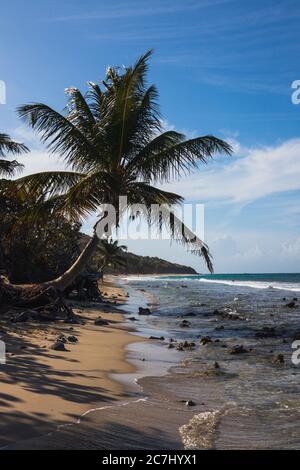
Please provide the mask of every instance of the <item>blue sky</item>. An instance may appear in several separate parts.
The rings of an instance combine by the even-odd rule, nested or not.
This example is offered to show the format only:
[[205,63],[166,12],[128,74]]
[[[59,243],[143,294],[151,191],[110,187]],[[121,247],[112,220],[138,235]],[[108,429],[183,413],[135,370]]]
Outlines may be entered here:
[[[199,167],[199,173],[170,186],[188,199],[205,203],[205,236],[214,254],[216,272],[234,272],[299,271],[300,253],[299,213],[300,175],[300,107],[291,103],[291,83],[300,78],[299,56],[300,48],[300,5],[298,0],[249,0],[145,1],[50,1],[16,0],[12,2],[2,2],[0,22],[0,79],[5,81],[7,88],[7,105],[0,105],[0,129],[27,143],[34,151],[24,159],[26,173],[59,167],[56,157],[49,158],[34,136],[16,118],[15,109],[18,104],[42,100],[61,111],[65,103],[64,89],[69,86],[77,86],[84,90],[87,80],[97,81],[102,78],[107,65],[129,64],[150,47],[154,49],[149,78],[159,89],[161,107],[166,126],[180,130],[191,136],[209,133],[231,141],[235,149],[233,158],[220,158],[205,167]],[[166,242],[136,242],[128,242],[129,248],[139,253],[163,256],[168,259],[193,265],[198,271],[205,270],[198,260]]]

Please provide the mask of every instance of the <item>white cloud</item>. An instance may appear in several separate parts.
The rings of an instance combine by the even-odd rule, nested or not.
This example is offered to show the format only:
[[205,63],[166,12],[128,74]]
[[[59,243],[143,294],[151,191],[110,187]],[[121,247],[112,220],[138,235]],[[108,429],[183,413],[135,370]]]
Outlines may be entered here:
[[[247,203],[272,194],[300,189],[300,138],[289,140],[277,146],[248,149],[244,149],[245,156],[237,158],[222,160],[222,165],[214,164],[211,168],[201,167],[199,172],[176,183],[168,185],[168,189],[181,194],[188,199],[203,201],[216,200],[239,203]],[[234,143],[237,149],[242,150],[238,143]]]

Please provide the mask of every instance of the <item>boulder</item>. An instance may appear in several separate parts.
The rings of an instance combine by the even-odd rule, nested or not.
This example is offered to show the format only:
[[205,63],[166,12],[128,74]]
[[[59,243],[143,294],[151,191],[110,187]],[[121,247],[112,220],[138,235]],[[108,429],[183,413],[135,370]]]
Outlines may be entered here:
[[94,323],[95,325],[100,326],[104,326],[109,325],[109,322],[108,321],[103,319],[100,317],[98,318],[94,321]]
[[286,304],[286,307],[291,308],[295,308],[296,306],[295,301],[291,301],[293,302],[288,302],[290,303]]
[[66,344],[62,341],[59,340],[55,342],[51,347],[51,349],[58,351],[66,351],[65,345]]
[[72,335],[70,337],[69,335],[67,339],[69,341],[67,342],[74,343],[78,342],[78,338],[76,336]]
[[284,361],[284,357],[283,354],[279,354],[275,356],[272,360],[273,363],[276,364],[282,364],[286,361]]
[[205,336],[201,338],[200,343],[200,344],[205,345],[211,343],[212,343],[212,341],[211,337],[207,336]]
[[229,353],[234,355],[235,354],[241,354],[246,353],[249,351],[241,345],[237,345],[233,347],[229,352]]
[[192,400],[187,400],[185,403],[186,406],[196,406],[196,403]]
[[190,327],[190,322],[186,320],[182,320],[180,324],[180,327]]
[[138,310],[139,315],[150,315],[152,313],[149,308],[147,308],[139,307],[139,312]]

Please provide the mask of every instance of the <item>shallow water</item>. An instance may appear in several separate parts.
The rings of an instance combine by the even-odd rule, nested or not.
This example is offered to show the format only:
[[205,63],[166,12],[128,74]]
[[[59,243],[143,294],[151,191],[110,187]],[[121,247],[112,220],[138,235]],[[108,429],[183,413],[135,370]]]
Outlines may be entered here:
[[[163,335],[166,340],[161,342],[161,363],[170,339],[194,341],[197,345],[193,350],[182,352],[182,363],[173,366],[169,375],[151,382],[146,378],[141,381],[142,385],[156,393],[158,389],[165,398],[172,397],[174,404],[187,399],[192,400],[196,403],[190,420],[178,430],[184,444],[188,448],[300,448],[300,367],[292,363],[292,337],[300,330],[299,319],[300,307],[290,308],[286,306],[300,289],[300,275],[276,275],[270,278],[260,274],[258,279],[245,279],[245,274],[243,279],[205,279],[197,277],[173,278],[128,278],[124,281],[135,301],[132,305],[153,304],[154,313],[148,317],[135,316],[140,320],[134,324],[147,335]],[[248,352],[240,354],[230,354],[230,349],[237,345],[243,345]],[[211,342],[206,345],[199,345],[202,336],[211,336]],[[274,364],[274,358],[281,353],[284,358],[284,364]],[[180,326],[184,318],[191,325],[186,328]],[[275,330],[268,330],[270,337],[261,337],[267,327]],[[175,348],[167,351],[176,354],[176,363],[180,354]],[[138,362],[140,353],[138,349],[132,357]],[[145,289],[148,294],[142,304]],[[220,368],[214,368],[216,360]]]

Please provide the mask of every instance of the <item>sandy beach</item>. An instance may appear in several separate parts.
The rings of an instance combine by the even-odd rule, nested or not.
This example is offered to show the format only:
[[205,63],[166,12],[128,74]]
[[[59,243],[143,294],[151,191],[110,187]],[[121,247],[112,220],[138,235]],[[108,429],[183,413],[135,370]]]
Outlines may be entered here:
[[[5,341],[7,350],[6,364],[0,367],[1,390],[0,395],[0,411],[1,415],[0,432],[0,444],[2,448],[6,446],[46,434],[56,429],[59,425],[73,423],[83,414],[91,408],[113,403],[125,397],[124,386],[110,378],[109,373],[128,373],[134,371],[134,366],[126,361],[124,348],[131,342],[140,341],[139,337],[131,335],[123,322],[123,316],[113,303],[120,304],[125,303],[125,295],[124,291],[108,282],[101,288],[106,294],[105,299],[113,301],[109,304],[94,306],[74,307],[74,311],[83,319],[84,325],[71,325],[59,322],[45,324],[32,322],[7,324],[7,318],[0,321],[1,339]],[[79,340],[75,343],[66,342],[66,351],[55,351],[50,347],[61,334],[66,337],[74,336]],[[98,326],[93,322],[100,316],[111,323],[105,326]]]

